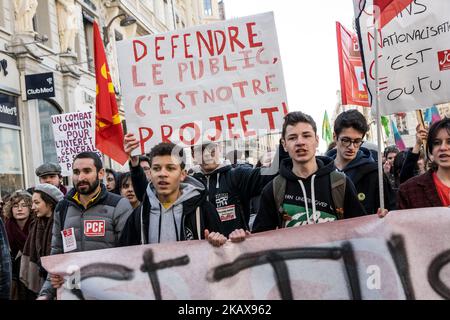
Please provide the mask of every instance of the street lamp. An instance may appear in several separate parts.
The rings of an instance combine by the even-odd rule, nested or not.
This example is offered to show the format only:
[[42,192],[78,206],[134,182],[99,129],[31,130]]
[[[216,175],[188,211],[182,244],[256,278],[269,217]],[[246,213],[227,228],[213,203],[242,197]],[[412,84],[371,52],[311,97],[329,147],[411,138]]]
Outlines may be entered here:
[[120,22],[120,26],[124,27],[136,23],[136,19],[135,19],[131,16],[125,13],[121,13],[112,18],[111,20],[106,27],[103,27],[103,40],[105,48],[108,45],[109,41],[109,29],[112,24],[112,22],[116,19],[120,17],[123,17]]

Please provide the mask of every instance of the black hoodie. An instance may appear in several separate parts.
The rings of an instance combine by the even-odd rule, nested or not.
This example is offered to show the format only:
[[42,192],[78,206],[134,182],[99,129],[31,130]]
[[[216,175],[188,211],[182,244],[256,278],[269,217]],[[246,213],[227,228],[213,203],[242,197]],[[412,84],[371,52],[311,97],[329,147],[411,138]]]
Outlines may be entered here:
[[[280,175],[286,179],[286,190],[283,204],[283,208],[287,215],[285,218],[287,227],[306,225],[309,217],[310,223],[321,223],[330,221],[334,221],[338,219],[334,209],[331,191],[330,173],[336,169],[331,158],[317,156],[316,161],[319,169],[312,175],[305,179],[297,177],[292,171],[293,164],[291,159],[286,159],[281,163],[280,170]],[[253,232],[259,232],[276,229],[277,227],[281,227],[281,222],[274,198],[273,193],[273,183],[269,183],[263,190],[261,199],[260,208],[255,220],[254,225]],[[351,181],[347,177],[344,204],[344,218],[349,218],[361,216],[365,214],[364,209],[357,199],[355,189]],[[305,210],[305,192],[306,194],[307,210]],[[315,201],[315,205],[311,205],[313,197]],[[303,184],[304,190],[303,192],[301,184]]]
[[[364,207],[367,214],[375,214],[380,206],[379,195],[378,165],[372,157],[371,153],[368,149],[361,147],[356,156],[342,171],[351,179],[356,189],[358,198]],[[396,206],[394,193],[386,175],[383,172],[384,194],[384,198],[385,208],[390,211],[395,209]],[[326,154],[335,160],[336,158],[337,149],[333,149]]]

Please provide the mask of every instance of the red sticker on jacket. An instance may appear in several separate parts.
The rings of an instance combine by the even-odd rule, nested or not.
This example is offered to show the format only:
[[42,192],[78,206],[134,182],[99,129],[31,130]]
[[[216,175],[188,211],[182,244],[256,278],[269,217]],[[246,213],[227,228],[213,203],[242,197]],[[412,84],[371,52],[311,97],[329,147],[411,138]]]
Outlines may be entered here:
[[84,223],[84,232],[85,236],[90,237],[100,237],[105,235],[105,220],[85,220]]

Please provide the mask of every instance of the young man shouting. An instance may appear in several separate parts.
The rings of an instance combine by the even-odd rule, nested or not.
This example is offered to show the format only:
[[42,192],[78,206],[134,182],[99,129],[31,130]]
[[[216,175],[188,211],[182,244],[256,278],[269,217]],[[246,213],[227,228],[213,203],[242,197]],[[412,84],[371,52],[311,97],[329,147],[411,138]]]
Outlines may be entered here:
[[[206,239],[215,246],[220,246],[226,242],[227,238],[221,234],[221,225],[217,211],[207,200],[206,190],[204,185],[199,181],[187,175],[183,158],[183,149],[171,143],[160,143],[153,148],[150,153],[150,182],[146,189],[142,206],[138,207],[129,218],[122,234],[120,241],[121,245],[125,246],[142,244],[171,242],[176,241]],[[246,234],[243,230],[235,230],[230,235],[230,241],[238,242],[244,239]],[[126,150],[132,152],[128,146]]]
[[[364,215],[365,211],[357,199],[354,187],[350,180],[341,173],[337,172],[332,159],[325,157],[316,157],[316,151],[319,141],[315,122],[310,116],[300,112],[291,112],[285,116],[282,133],[282,143],[284,148],[289,154],[291,159],[283,159],[280,168],[280,175],[264,188],[261,198],[260,209],[255,219],[253,232],[272,230],[278,228],[299,226],[326,222],[344,218],[350,218]],[[336,184],[345,184],[345,188],[340,189],[340,202],[336,204],[333,197],[336,192],[332,190],[332,178]]]

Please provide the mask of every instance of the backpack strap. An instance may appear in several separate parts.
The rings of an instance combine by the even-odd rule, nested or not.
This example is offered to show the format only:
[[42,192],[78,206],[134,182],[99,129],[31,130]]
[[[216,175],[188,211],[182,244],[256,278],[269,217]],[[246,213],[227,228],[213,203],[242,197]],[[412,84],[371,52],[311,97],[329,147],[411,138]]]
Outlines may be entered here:
[[275,203],[278,213],[278,219],[279,223],[278,224],[280,228],[284,228],[286,224],[286,219],[287,215],[282,207],[285,195],[286,187],[287,182],[285,178],[280,175],[277,175],[273,180],[273,195]]
[[330,173],[331,190],[335,211],[339,219],[344,219],[344,204],[346,188],[346,177],[345,173],[335,170]]

